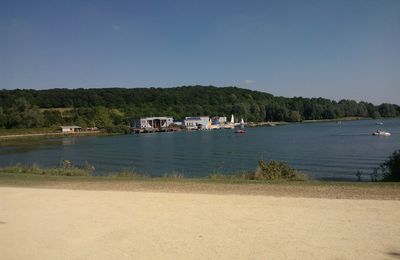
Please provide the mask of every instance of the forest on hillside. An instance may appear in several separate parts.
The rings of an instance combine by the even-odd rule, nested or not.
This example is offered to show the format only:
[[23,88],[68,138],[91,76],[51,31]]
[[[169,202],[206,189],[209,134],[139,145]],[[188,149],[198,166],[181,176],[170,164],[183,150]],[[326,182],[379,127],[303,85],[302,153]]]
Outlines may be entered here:
[[335,101],[323,98],[310,98],[296,97],[290,98],[273,96],[267,93],[234,87],[192,86],[184,86],[172,88],[143,88],[59,89],[37,90],[28,89],[0,90],[0,128],[28,128],[45,127],[66,124],[75,124],[84,127],[90,126],[105,127],[128,124],[130,118],[145,116],[171,116],[175,119],[182,119],[186,116],[215,115],[223,115],[228,116],[232,114],[247,121],[259,122],[264,121],[279,121],[298,122],[304,120],[332,119],[346,117],[368,117],[375,118],[400,116],[400,105],[383,103],[377,106],[371,103],[348,100]]

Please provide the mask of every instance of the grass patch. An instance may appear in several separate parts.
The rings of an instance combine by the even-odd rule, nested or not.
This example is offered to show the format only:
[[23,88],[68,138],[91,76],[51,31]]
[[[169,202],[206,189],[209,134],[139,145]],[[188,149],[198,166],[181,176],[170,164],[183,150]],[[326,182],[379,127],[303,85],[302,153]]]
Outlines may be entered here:
[[65,160],[62,162],[62,166],[58,167],[46,168],[41,167],[35,164],[26,166],[26,165],[17,164],[12,166],[4,167],[0,167],[0,173],[23,174],[37,175],[58,176],[90,176],[93,172],[95,170],[93,166],[86,162],[84,167],[77,167],[72,165],[70,161]]
[[[289,167],[287,163],[272,161],[268,163],[260,159],[257,169],[254,171],[242,171],[238,173],[230,174],[224,174],[220,172],[214,172],[204,178],[199,178],[205,180],[213,180],[238,183],[251,181],[255,182],[259,181],[302,180],[307,180],[306,175],[301,173],[294,169]],[[0,173],[21,174],[57,176],[91,176],[95,170],[95,167],[87,162],[86,161],[83,167],[75,166],[68,160],[63,160],[59,167],[44,168],[35,164],[26,166],[28,165],[17,164],[12,166],[0,167]],[[161,176],[152,176],[128,170],[125,170],[120,172],[115,172],[103,177],[107,178],[120,178],[143,179],[155,179],[172,180],[193,179],[195,178],[186,178],[182,172],[176,171],[168,172]]]
[[0,128],[0,136],[16,135],[33,134],[55,133],[59,130],[58,127],[48,127],[44,128],[30,128],[14,129],[10,129]]
[[149,175],[139,173],[131,171],[122,171],[120,172],[116,172],[106,176],[101,176],[104,177],[112,177],[123,178],[127,178],[140,179],[149,178]]
[[238,173],[232,174],[224,174],[220,172],[215,172],[209,175],[209,179],[216,180],[241,180],[264,181],[278,181],[282,180],[291,181],[303,181],[308,180],[308,176],[305,174],[300,172],[295,169],[290,167],[287,163],[283,162],[273,161],[268,162],[268,163],[263,160],[259,160],[258,165],[255,171],[242,171]]

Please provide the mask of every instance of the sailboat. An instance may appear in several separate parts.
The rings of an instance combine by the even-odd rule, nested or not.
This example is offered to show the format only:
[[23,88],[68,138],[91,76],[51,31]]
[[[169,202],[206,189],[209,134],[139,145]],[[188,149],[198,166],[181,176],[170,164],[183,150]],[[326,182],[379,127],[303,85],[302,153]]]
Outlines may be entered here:
[[240,124],[240,128],[235,130],[235,133],[242,134],[246,133],[246,131],[244,129],[244,121],[242,117]]
[[230,123],[225,124],[224,127],[226,129],[233,129],[235,125],[234,120],[234,116],[232,113]]

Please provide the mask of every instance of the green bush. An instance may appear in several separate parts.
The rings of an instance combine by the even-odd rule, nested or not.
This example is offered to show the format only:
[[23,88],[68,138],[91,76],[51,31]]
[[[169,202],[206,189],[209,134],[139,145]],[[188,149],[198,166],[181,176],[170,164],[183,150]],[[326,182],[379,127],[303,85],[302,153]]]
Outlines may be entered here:
[[277,180],[283,179],[288,180],[301,180],[305,179],[305,175],[292,168],[290,168],[288,164],[284,162],[280,162],[276,161],[273,160],[267,163],[263,160],[259,160],[258,163],[258,167],[254,174],[254,179]]
[[128,126],[124,125],[111,125],[113,126],[108,126],[103,129],[108,133],[114,133],[125,134],[129,134],[130,132],[130,128]]
[[381,168],[383,177],[383,181],[400,181],[400,150],[398,150],[394,152],[388,160],[381,164]]
[[242,171],[238,173],[232,174],[224,174],[220,172],[214,172],[207,176],[210,179],[217,180],[221,179],[226,180],[288,180],[306,180],[307,176],[294,169],[289,167],[287,163],[283,162],[271,161],[267,163],[263,160],[259,160],[257,169],[254,171]]

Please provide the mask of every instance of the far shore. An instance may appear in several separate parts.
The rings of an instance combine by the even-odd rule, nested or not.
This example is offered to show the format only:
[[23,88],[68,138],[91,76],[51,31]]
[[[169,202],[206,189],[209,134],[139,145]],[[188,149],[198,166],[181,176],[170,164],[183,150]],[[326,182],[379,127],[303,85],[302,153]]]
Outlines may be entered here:
[[[372,120],[375,118],[367,117],[343,117],[345,118],[327,119],[323,119],[307,120],[303,120],[302,123],[311,123],[328,122],[333,122],[346,121],[350,121],[367,120]],[[376,119],[374,120],[378,120],[380,119]]]
[[12,139],[16,138],[33,137],[59,137],[84,136],[89,136],[110,135],[114,135],[116,134],[97,131],[83,131],[79,132],[71,133],[53,132],[35,133],[14,134],[9,133],[1,135],[0,133],[0,139]]
[[[52,137],[85,136],[111,135],[117,135],[120,133],[108,133],[101,131],[84,131],[73,133],[63,133],[58,131],[54,128],[41,128],[19,129],[0,129],[0,139],[10,139],[28,137]],[[304,120],[297,123],[313,123],[328,122],[347,121],[366,120],[370,120],[373,118],[363,117],[347,117],[343,118],[332,119],[310,120]],[[248,127],[264,127],[277,126],[291,124],[291,122],[279,121],[269,121],[267,122],[247,122],[246,125]]]

